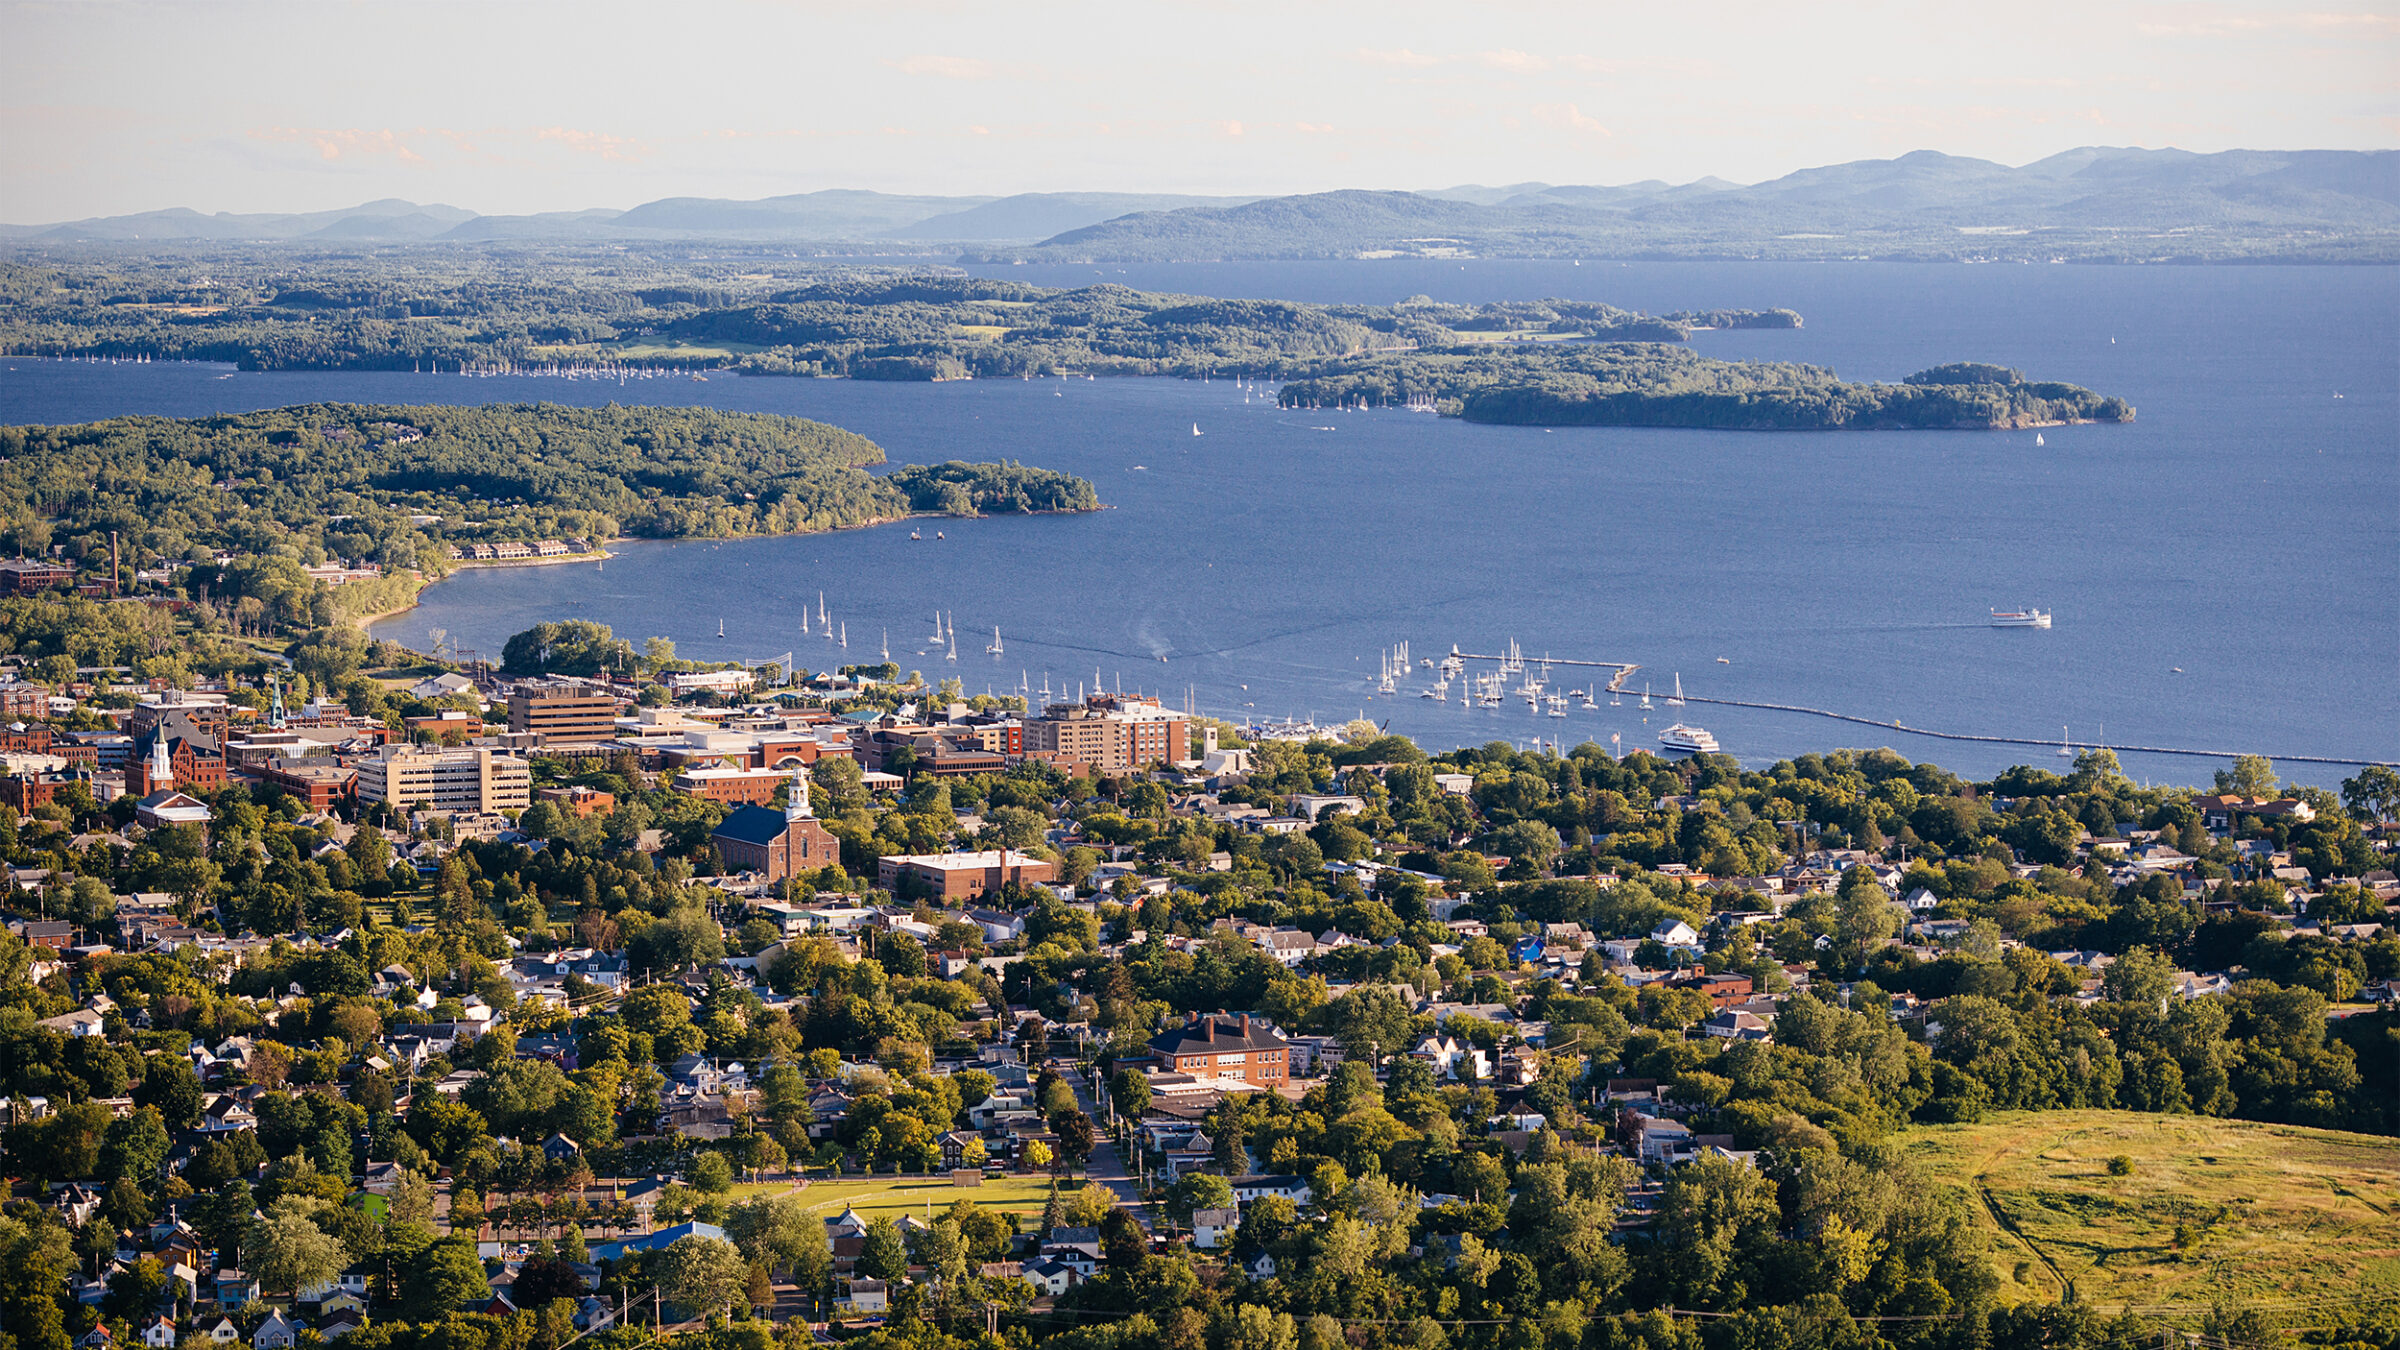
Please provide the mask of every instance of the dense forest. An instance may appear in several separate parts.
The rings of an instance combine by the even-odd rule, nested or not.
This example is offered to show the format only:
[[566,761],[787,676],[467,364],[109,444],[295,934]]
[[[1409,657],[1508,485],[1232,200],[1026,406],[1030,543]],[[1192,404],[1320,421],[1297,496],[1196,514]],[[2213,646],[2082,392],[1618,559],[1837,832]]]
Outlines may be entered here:
[[132,417],[76,426],[0,428],[0,544],[32,554],[62,545],[70,558],[104,557],[112,530],[141,562],[209,562],[216,551],[317,563],[334,556],[438,573],[447,567],[451,543],[551,538],[732,537],[835,529],[924,512],[974,514],[1097,509],[1097,498],[1084,480],[1012,463],[906,467],[882,477],[867,471],[885,460],[880,446],[849,431],[798,418],[697,409],[528,405],[396,407],[324,404],[195,419]]
[[2070,422],[2131,420],[2135,411],[2126,401],[2067,384],[2028,381],[2017,371],[1978,363],[1957,363],[1917,373],[1898,385],[1845,382],[1827,368],[1784,363],[1718,361],[1662,344],[1611,343],[1513,344],[1501,352],[1451,351],[1366,356],[1326,374],[1285,384],[1278,395],[1285,406],[1393,406],[1430,402],[1472,421],[1501,424],[1703,427],[1738,430],[1939,429],[2026,427]]

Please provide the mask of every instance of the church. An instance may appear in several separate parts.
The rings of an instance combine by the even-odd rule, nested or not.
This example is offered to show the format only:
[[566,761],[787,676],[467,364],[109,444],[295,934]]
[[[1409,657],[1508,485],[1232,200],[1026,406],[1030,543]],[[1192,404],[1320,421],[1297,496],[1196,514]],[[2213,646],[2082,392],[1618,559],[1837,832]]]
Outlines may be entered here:
[[806,765],[795,767],[786,808],[780,813],[765,807],[746,805],[733,812],[712,832],[711,842],[716,846],[728,873],[755,873],[771,883],[840,863],[840,842],[813,816]]

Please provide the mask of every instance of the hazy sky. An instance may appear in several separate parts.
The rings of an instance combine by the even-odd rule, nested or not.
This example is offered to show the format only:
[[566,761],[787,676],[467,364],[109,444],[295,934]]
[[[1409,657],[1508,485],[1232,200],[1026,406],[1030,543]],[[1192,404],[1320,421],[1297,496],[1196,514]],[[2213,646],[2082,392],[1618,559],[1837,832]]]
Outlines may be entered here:
[[1092,189],[1251,193],[1718,176],[1745,183],[1816,165],[1929,148],[2017,163],[2089,144],[2228,148],[2386,148],[2400,143],[2400,0],[2126,4],[2111,0],[1498,0],[1240,0],[969,3],[781,0],[411,3],[371,0],[0,3],[0,220],[31,223],[178,205],[209,211],[328,209],[388,195],[497,213],[630,205],[671,194],[754,197],[840,186],[947,194]]

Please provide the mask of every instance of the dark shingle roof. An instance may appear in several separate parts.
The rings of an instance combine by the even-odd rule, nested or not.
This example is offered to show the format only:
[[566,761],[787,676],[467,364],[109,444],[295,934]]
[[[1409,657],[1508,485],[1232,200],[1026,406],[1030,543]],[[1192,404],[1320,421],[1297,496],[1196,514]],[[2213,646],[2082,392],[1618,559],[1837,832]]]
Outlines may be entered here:
[[765,845],[783,837],[788,823],[781,812],[752,805],[745,805],[728,816],[712,833],[713,838],[726,838],[757,845]]

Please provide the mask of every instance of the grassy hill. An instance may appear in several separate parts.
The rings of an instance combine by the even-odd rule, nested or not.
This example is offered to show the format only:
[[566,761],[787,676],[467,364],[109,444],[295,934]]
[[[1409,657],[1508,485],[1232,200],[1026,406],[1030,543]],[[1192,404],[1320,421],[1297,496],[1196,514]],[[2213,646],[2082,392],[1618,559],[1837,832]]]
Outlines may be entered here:
[[[2217,1300],[2305,1309],[2400,1293],[2400,1141],[2377,1136],[2248,1122],[2103,1111],[2005,1112],[1975,1125],[1913,1128],[1898,1140],[1908,1160],[1929,1175],[1968,1190],[1997,1231],[1993,1259],[2016,1296],[2058,1299],[2071,1284],[2077,1299],[2104,1308],[2204,1305]],[[2117,1155],[2132,1160],[2131,1173],[2112,1176],[2108,1164]]]

